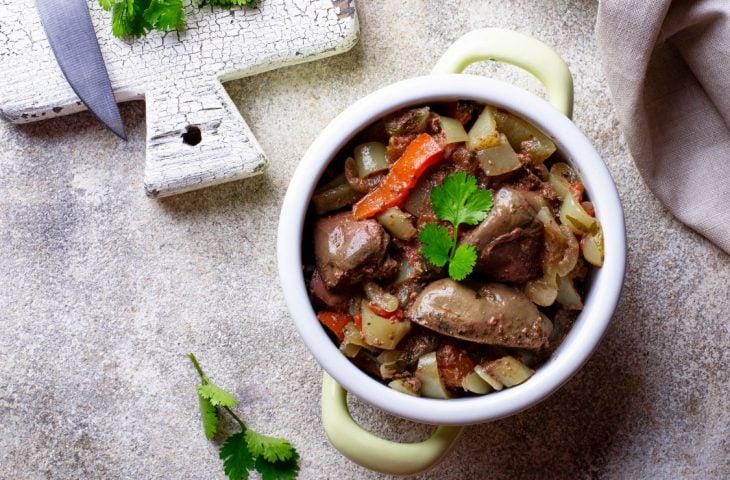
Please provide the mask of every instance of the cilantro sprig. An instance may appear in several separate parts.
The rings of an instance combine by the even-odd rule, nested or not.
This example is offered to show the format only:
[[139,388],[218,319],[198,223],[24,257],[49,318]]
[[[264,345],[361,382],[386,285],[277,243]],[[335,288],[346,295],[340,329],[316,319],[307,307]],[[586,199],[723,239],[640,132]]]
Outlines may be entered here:
[[431,202],[434,213],[439,220],[449,222],[453,227],[453,235],[446,226],[435,223],[429,223],[421,230],[419,237],[422,244],[421,251],[425,258],[435,266],[442,267],[448,263],[448,272],[450,277],[457,281],[462,280],[471,273],[477,259],[477,253],[475,247],[469,244],[457,244],[459,226],[463,224],[475,225],[484,220],[491,209],[493,204],[492,194],[489,189],[478,189],[476,178],[461,171],[446,177],[441,185],[433,189],[431,193]]
[[299,473],[298,454],[288,440],[263,435],[248,428],[241,419],[230,409],[239,403],[235,396],[210,381],[203,371],[194,354],[190,352],[189,357],[201,379],[201,384],[196,386],[203,428],[206,438],[212,439],[217,432],[221,410],[225,410],[240,426],[240,431],[229,436],[221,446],[219,455],[223,463],[224,471],[230,480],[248,480],[251,469],[258,471],[263,480],[294,480]]
[[[165,31],[176,30],[183,31],[186,27],[184,5],[184,0],[98,0],[99,5],[105,10],[112,13],[112,31],[115,37],[142,37],[152,30]],[[206,4],[223,7],[236,6],[255,6],[259,0],[196,0],[196,4],[199,8]]]

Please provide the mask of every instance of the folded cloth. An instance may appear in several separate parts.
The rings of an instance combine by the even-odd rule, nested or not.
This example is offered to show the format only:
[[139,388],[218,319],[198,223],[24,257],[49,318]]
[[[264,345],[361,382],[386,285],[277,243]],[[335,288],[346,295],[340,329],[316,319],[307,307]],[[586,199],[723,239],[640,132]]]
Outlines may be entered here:
[[601,0],[596,27],[597,40],[604,71],[626,140],[636,164],[644,180],[653,192],[675,216],[730,254],[730,0]]

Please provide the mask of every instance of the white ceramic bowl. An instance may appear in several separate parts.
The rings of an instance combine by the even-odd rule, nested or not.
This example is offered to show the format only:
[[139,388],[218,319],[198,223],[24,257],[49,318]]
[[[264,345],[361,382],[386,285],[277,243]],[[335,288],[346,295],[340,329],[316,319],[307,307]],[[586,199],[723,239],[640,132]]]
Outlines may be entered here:
[[[288,306],[303,340],[321,366],[350,393],[387,412],[411,420],[440,425],[464,425],[489,421],[517,413],[545,399],[578,371],[599,343],[610,321],[622,289],[625,261],[625,236],[622,210],[615,186],[607,169],[596,150],[577,127],[565,116],[544,100],[523,90],[499,81],[469,75],[456,74],[427,76],[405,80],[380,89],[350,106],[330,123],[309,148],[293,176],[282,208],[278,238],[278,253],[280,276]],[[585,307],[562,344],[545,364],[538,368],[534,376],[521,385],[483,396],[440,400],[409,396],[391,389],[366,375],[339,351],[317,319],[308,296],[302,272],[301,243],[305,216],[313,190],[331,160],[363,128],[388,114],[405,107],[458,99],[473,100],[505,109],[531,122],[552,138],[564,158],[579,172],[603,228],[605,247],[605,266],[595,270],[585,300]]]
[[[490,421],[517,413],[545,399],[579,370],[599,343],[609,324],[621,292],[625,265],[625,235],[622,209],[615,186],[606,167],[591,144],[568,118],[572,112],[572,79],[566,64],[555,51],[538,40],[517,32],[499,29],[480,29],[468,33],[457,40],[441,58],[434,69],[435,75],[402,81],[374,92],[351,106],[332,121],[309,148],[293,176],[282,207],[277,244],[280,277],[288,306],[304,342],[326,372],[323,382],[322,411],[323,426],[333,446],[350,459],[368,468],[390,474],[411,474],[421,472],[435,465],[456,441],[463,425]],[[460,99],[471,100],[500,107],[531,122],[552,138],[562,155],[580,174],[603,228],[605,251],[604,266],[592,272],[583,310],[561,345],[528,381],[515,387],[477,397],[440,400],[408,396],[393,390],[366,375],[340,353],[318,321],[307,294],[302,271],[301,244],[305,217],[314,188],[330,162],[347,143],[372,122],[405,107]],[[345,391],[340,387],[388,413],[416,421],[440,425],[429,439],[420,443],[402,444],[382,439],[362,429],[349,415]],[[552,105],[530,93],[505,83],[480,77],[449,74],[461,72],[471,63],[482,60],[495,60],[507,62],[529,71],[542,81]]]
[[[572,109],[572,79],[566,64],[555,51],[538,40],[517,32],[499,29],[480,29],[468,33],[457,40],[441,58],[434,69],[435,75],[402,81],[379,90],[352,105],[330,123],[310,147],[294,174],[282,207],[277,244],[280,277],[288,306],[304,342],[326,372],[323,382],[322,422],[330,442],[344,455],[367,468],[390,474],[412,474],[424,471],[437,463],[455,442],[463,425],[490,421],[517,413],[545,399],[579,370],[599,343],[609,324],[621,292],[625,265],[625,237],[623,215],[617,192],[609,173],[593,146],[569,119]],[[366,375],[340,353],[316,318],[308,297],[302,271],[301,245],[305,216],[313,191],[326,167],[339,151],[365,127],[388,114],[405,107],[459,99],[472,100],[500,107],[531,122],[552,138],[562,155],[580,174],[603,228],[605,251],[604,266],[592,272],[583,310],[561,345],[528,381],[515,387],[477,397],[440,400],[408,396],[393,390]],[[427,441],[403,445],[380,438],[362,429],[349,414],[345,392],[336,381],[352,394],[389,413],[416,421],[440,425]],[[553,106],[532,94],[505,83],[474,76],[446,74],[462,72],[470,63],[482,60],[495,60],[507,62],[529,71],[542,81]]]

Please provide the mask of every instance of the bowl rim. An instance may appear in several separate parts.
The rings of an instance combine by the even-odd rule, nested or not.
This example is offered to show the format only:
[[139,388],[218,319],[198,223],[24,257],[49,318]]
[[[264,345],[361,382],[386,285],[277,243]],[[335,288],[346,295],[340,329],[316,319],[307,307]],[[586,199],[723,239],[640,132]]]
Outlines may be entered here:
[[[445,74],[410,78],[388,85],[358,100],[333,119],[317,137],[306,152],[291,178],[281,209],[277,239],[277,254],[280,280],[287,305],[302,339],[318,363],[349,392],[375,407],[408,420],[437,425],[464,425],[487,422],[515,414],[542,401],[568,381],[588,359],[605,333],[620,297],[625,270],[626,244],[623,212],[616,187],[606,166],[591,143],[572,121],[538,96],[502,81],[467,74]],[[591,199],[604,231],[605,265],[594,272],[591,287],[585,298],[584,308],[561,345],[526,383],[482,396],[441,400],[409,396],[396,391],[366,375],[339,351],[318,321],[306,290],[302,268],[301,241],[306,212],[315,186],[332,159],[362,129],[391,112],[409,106],[457,99],[473,100],[503,108],[529,121],[553,139],[566,161],[577,170]]]

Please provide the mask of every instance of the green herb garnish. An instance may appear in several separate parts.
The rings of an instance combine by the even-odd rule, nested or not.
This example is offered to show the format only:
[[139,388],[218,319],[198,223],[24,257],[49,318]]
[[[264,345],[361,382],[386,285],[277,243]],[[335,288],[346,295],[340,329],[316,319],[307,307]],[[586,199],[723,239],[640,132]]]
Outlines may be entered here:
[[[165,31],[176,30],[183,31],[186,27],[183,0],[98,0],[99,5],[105,10],[112,13],[112,31],[115,37],[142,37],[152,30]],[[197,0],[196,5],[200,7],[206,4],[223,7],[238,6],[254,6],[259,0]]]
[[240,403],[233,395],[210,381],[203,371],[193,353],[189,353],[189,357],[201,378],[201,383],[197,388],[201,419],[206,438],[212,439],[217,431],[221,410],[225,410],[239,425],[241,430],[229,436],[221,446],[219,455],[223,463],[224,471],[230,480],[247,480],[252,469],[260,473],[262,480],[292,480],[297,477],[299,469],[297,452],[287,440],[260,434],[246,427],[243,421],[230,409]]
[[462,280],[471,273],[477,259],[477,253],[475,247],[469,244],[457,245],[458,237],[458,229],[461,224],[475,225],[484,220],[491,209],[493,202],[491,190],[478,188],[476,178],[463,172],[457,172],[446,177],[442,185],[434,188],[431,193],[431,204],[436,217],[440,220],[449,222],[453,227],[453,235],[449,233],[449,229],[436,223],[427,224],[420,232],[419,237],[422,244],[421,251],[425,258],[435,266],[442,267],[449,262],[448,272],[450,277],[457,281]]

